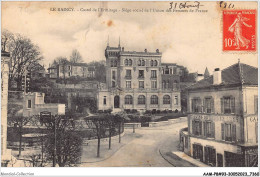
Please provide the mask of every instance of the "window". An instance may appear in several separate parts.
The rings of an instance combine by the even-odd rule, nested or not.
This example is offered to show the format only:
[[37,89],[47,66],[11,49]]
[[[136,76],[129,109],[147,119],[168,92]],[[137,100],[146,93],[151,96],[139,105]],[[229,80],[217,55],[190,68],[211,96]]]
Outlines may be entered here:
[[140,95],[138,98],[138,104],[145,104],[145,96],[144,95]]
[[178,105],[178,96],[175,96],[174,101],[175,99],[174,103],[175,101],[175,105]]
[[144,81],[139,81],[139,88],[142,89],[144,88]]
[[177,74],[177,68],[175,66],[173,69],[173,73],[174,75]]
[[104,96],[103,100],[103,104],[106,105],[106,96]]
[[126,77],[127,79],[131,79],[131,70],[126,70]]
[[126,59],[125,62],[125,66],[128,66],[128,59]]
[[162,84],[163,89],[167,88],[166,87],[166,81],[163,81]]
[[225,97],[221,98],[221,112],[224,114],[228,114],[235,113],[235,98],[230,96],[229,97]]
[[156,70],[151,70],[151,78],[157,78],[157,74]]
[[256,115],[258,112],[258,96],[254,96],[254,111]]
[[131,88],[131,81],[126,81],[126,88]]
[[214,111],[214,101],[212,97],[207,97],[209,98],[205,98],[204,101],[204,112],[207,113],[213,113]]
[[142,64],[140,58],[138,61],[138,66],[142,66],[140,65]]
[[116,71],[112,71],[112,79],[114,79],[115,81],[116,77]]
[[144,78],[144,70],[139,70],[139,73],[138,78]]
[[214,138],[215,136],[215,126],[214,122],[208,121],[204,122],[203,121],[204,131],[204,136],[207,137]]
[[158,104],[158,96],[154,95],[152,95],[151,98],[151,104]]
[[145,61],[143,59],[141,64],[143,65],[141,66],[145,66]]
[[132,66],[132,60],[130,58],[128,61],[128,66]]
[[165,74],[170,74],[170,72],[168,66],[166,66],[165,70]]
[[112,81],[112,87],[115,87],[116,83],[115,85],[115,81]]
[[221,126],[222,140],[227,141],[236,141],[236,126],[235,124],[225,123],[226,124],[222,123]]
[[170,104],[170,96],[168,95],[164,95],[163,98],[163,104]]
[[198,135],[198,136],[202,135],[202,122],[199,120],[193,120],[192,123],[192,132],[194,135]]
[[154,64],[152,59],[150,63],[152,67]]
[[27,104],[27,108],[31,108],[32,104],[31,106],[31,100],[28,100]]
[[71,72],[69,72],[68,75],[71,76]]
[[154,64],[153,62],[154,66],[155,66],[159,65],[158,64],[157,60],[154,60]]
[[68,66],[68,70],[71,70],[71,66]]
[[152,89],[156,89],[157,87],[157,81],[151,81]]
[[117,67],[117,61],[115,60],[111,60],[111,67]]
[[132,104],[133,103],[133,99],[131,95],[126,95],[125,98],[125,104]]
[[201,112],[201,99],[199,98],[195,98],[193,99],[192,100],[192,112],[196,113]]

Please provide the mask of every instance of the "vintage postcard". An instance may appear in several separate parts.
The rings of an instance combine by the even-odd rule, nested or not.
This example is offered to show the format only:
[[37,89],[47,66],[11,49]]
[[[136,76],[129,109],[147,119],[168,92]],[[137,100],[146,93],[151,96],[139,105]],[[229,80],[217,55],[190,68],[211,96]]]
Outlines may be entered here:
[[[9,175],[11,167],[75,167],[70,170],[83,169],[78,167],[171,167],[177,170],[174,176],[181,172],[189,175],[189,170],[178,169],[173,167],[244,167],[240,170],[224,171],[229,168],[209,168],[197,171],[190,175],[199,175],[258,176],[258,27],[258,1],[152,1],[119,2],[103,1],[97,2],[77,1],[73,2],[37,1],[1,1],[1,147],[1,165],[5,171],[1,175]],[[30,172],[26,175],[37,175],[48,174],[46,170]],[[68,175],[66,168],[62,169],[60,174]],[[144,168],[148,171],[153,168]],[[52,170],[61,168],[49,168]]]

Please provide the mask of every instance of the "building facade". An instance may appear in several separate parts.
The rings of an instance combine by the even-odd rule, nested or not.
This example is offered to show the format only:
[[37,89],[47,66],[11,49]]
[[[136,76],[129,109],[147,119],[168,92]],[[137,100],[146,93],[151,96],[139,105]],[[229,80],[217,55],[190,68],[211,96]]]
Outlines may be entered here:
[[55,63],[51,66],[48,68],[48,72],[49,76],[51,79],[64,78],[68,78],[73,76],[75,77],[90,78],[94,78],[95,76],[95,69],[93,66],[89,66],[85,63],[78,63],[66,62],[66,63],[59,64],[61,63]]
[[146,48],[143,52],[129,51],[125,51],[123,47],[111,47],[108,45],[105,51],[106,61],[106,86],[100,87],[97,96],[99,110],[113,109],[114,110],[135,109],[140,111],[151,110],[181,110],[180,101],[180,92],[178,88],[173,86],[165,88],[162,87],[162,66],[161,61],[162,53],[160,53],[158,49],[154,52],[148,52]]
[[226,167],[232,167],[247,166],[251,167],[258,166],[258,80],[258,69],[254,67],[241,63],[237,63],[221,71],[217,68],[212,75],[196,83],[188,88],[188,131],[181,132],[181,138],[180,142],[183,148],[182,150],[189,155],[211,166]]
[[27,117],[35,115],[40,115],[41,112],[51,112],[52,115],[65,115],[65,104],[51,103],[45,103],[44,101],[45,93],[35,92],[28,92],[30,93],[25,93],[23,103],[23,116]]

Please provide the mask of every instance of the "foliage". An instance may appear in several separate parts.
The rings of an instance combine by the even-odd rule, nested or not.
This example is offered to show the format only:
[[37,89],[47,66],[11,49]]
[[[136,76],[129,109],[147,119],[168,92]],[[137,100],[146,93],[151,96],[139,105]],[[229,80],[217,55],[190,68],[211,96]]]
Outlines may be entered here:
[[82,57],[78,50],[76,49],[75,48],[72,52],[71,56],[70,57],[70,62],[75,63],[83,62],[82,61]]
[[89,66],[94,66],[95,68],[95,76],[94,80],[101,82],[106,82],[106,72],[105,61],[94,61],[90,63],[89,62]]
[[76,106],[76,112],[83,113],[85,112],[83,111],[87,108],[93,113],[97,112],[97,105],[96,101],[97,101],[95,98],[91,97],[86,97],[74,96],[76,97],[72,97],[72,105]]
[[[43,59],[41,55],[39,47],[36,45],[28,38],[19,34],[12,34],[11,32],[4,30],[4,31],[1,38],[3,39],[2,46],[3,49],[8,49],[11,55],[10,59],[9,78],[9,83],[17,82],[16,83],[16,85],[18,90],[22,90],[22,79],[25,73],[29,68],[33,68],[33,66],[37,65],[39,61]],[[10,88],[12,84],[10,84],[9,87]]]
[[[76,132],[69,130],[60,129],[56,130],[56,161],[60,167],[69,166],[73,166],[79,162],[81,154],[81,150],[82,138]],[[45,148],[45,152],[47,157],[47,160],[53,160],[53,150],[55,146],[55,137],[53,133],[51,133],[47,135],[46,139],[47,139]]]

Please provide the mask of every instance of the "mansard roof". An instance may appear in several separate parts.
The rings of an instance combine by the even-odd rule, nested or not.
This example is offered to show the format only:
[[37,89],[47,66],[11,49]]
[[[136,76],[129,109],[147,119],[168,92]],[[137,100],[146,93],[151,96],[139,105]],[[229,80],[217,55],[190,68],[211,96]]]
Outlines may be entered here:
[[212,75],[207,78],[201,80],[187,88],[189,90],[201,89],[205,88],[222,86],[222,87],[234,85],[248,85],[257,86],[258,84],[258,68],[245,64],[241,63],[237,63],[233,65],[232,65],[227,68],[223,69],[221,72],[222,79],[222,83],[218,85],[213,85],[213,75]]

